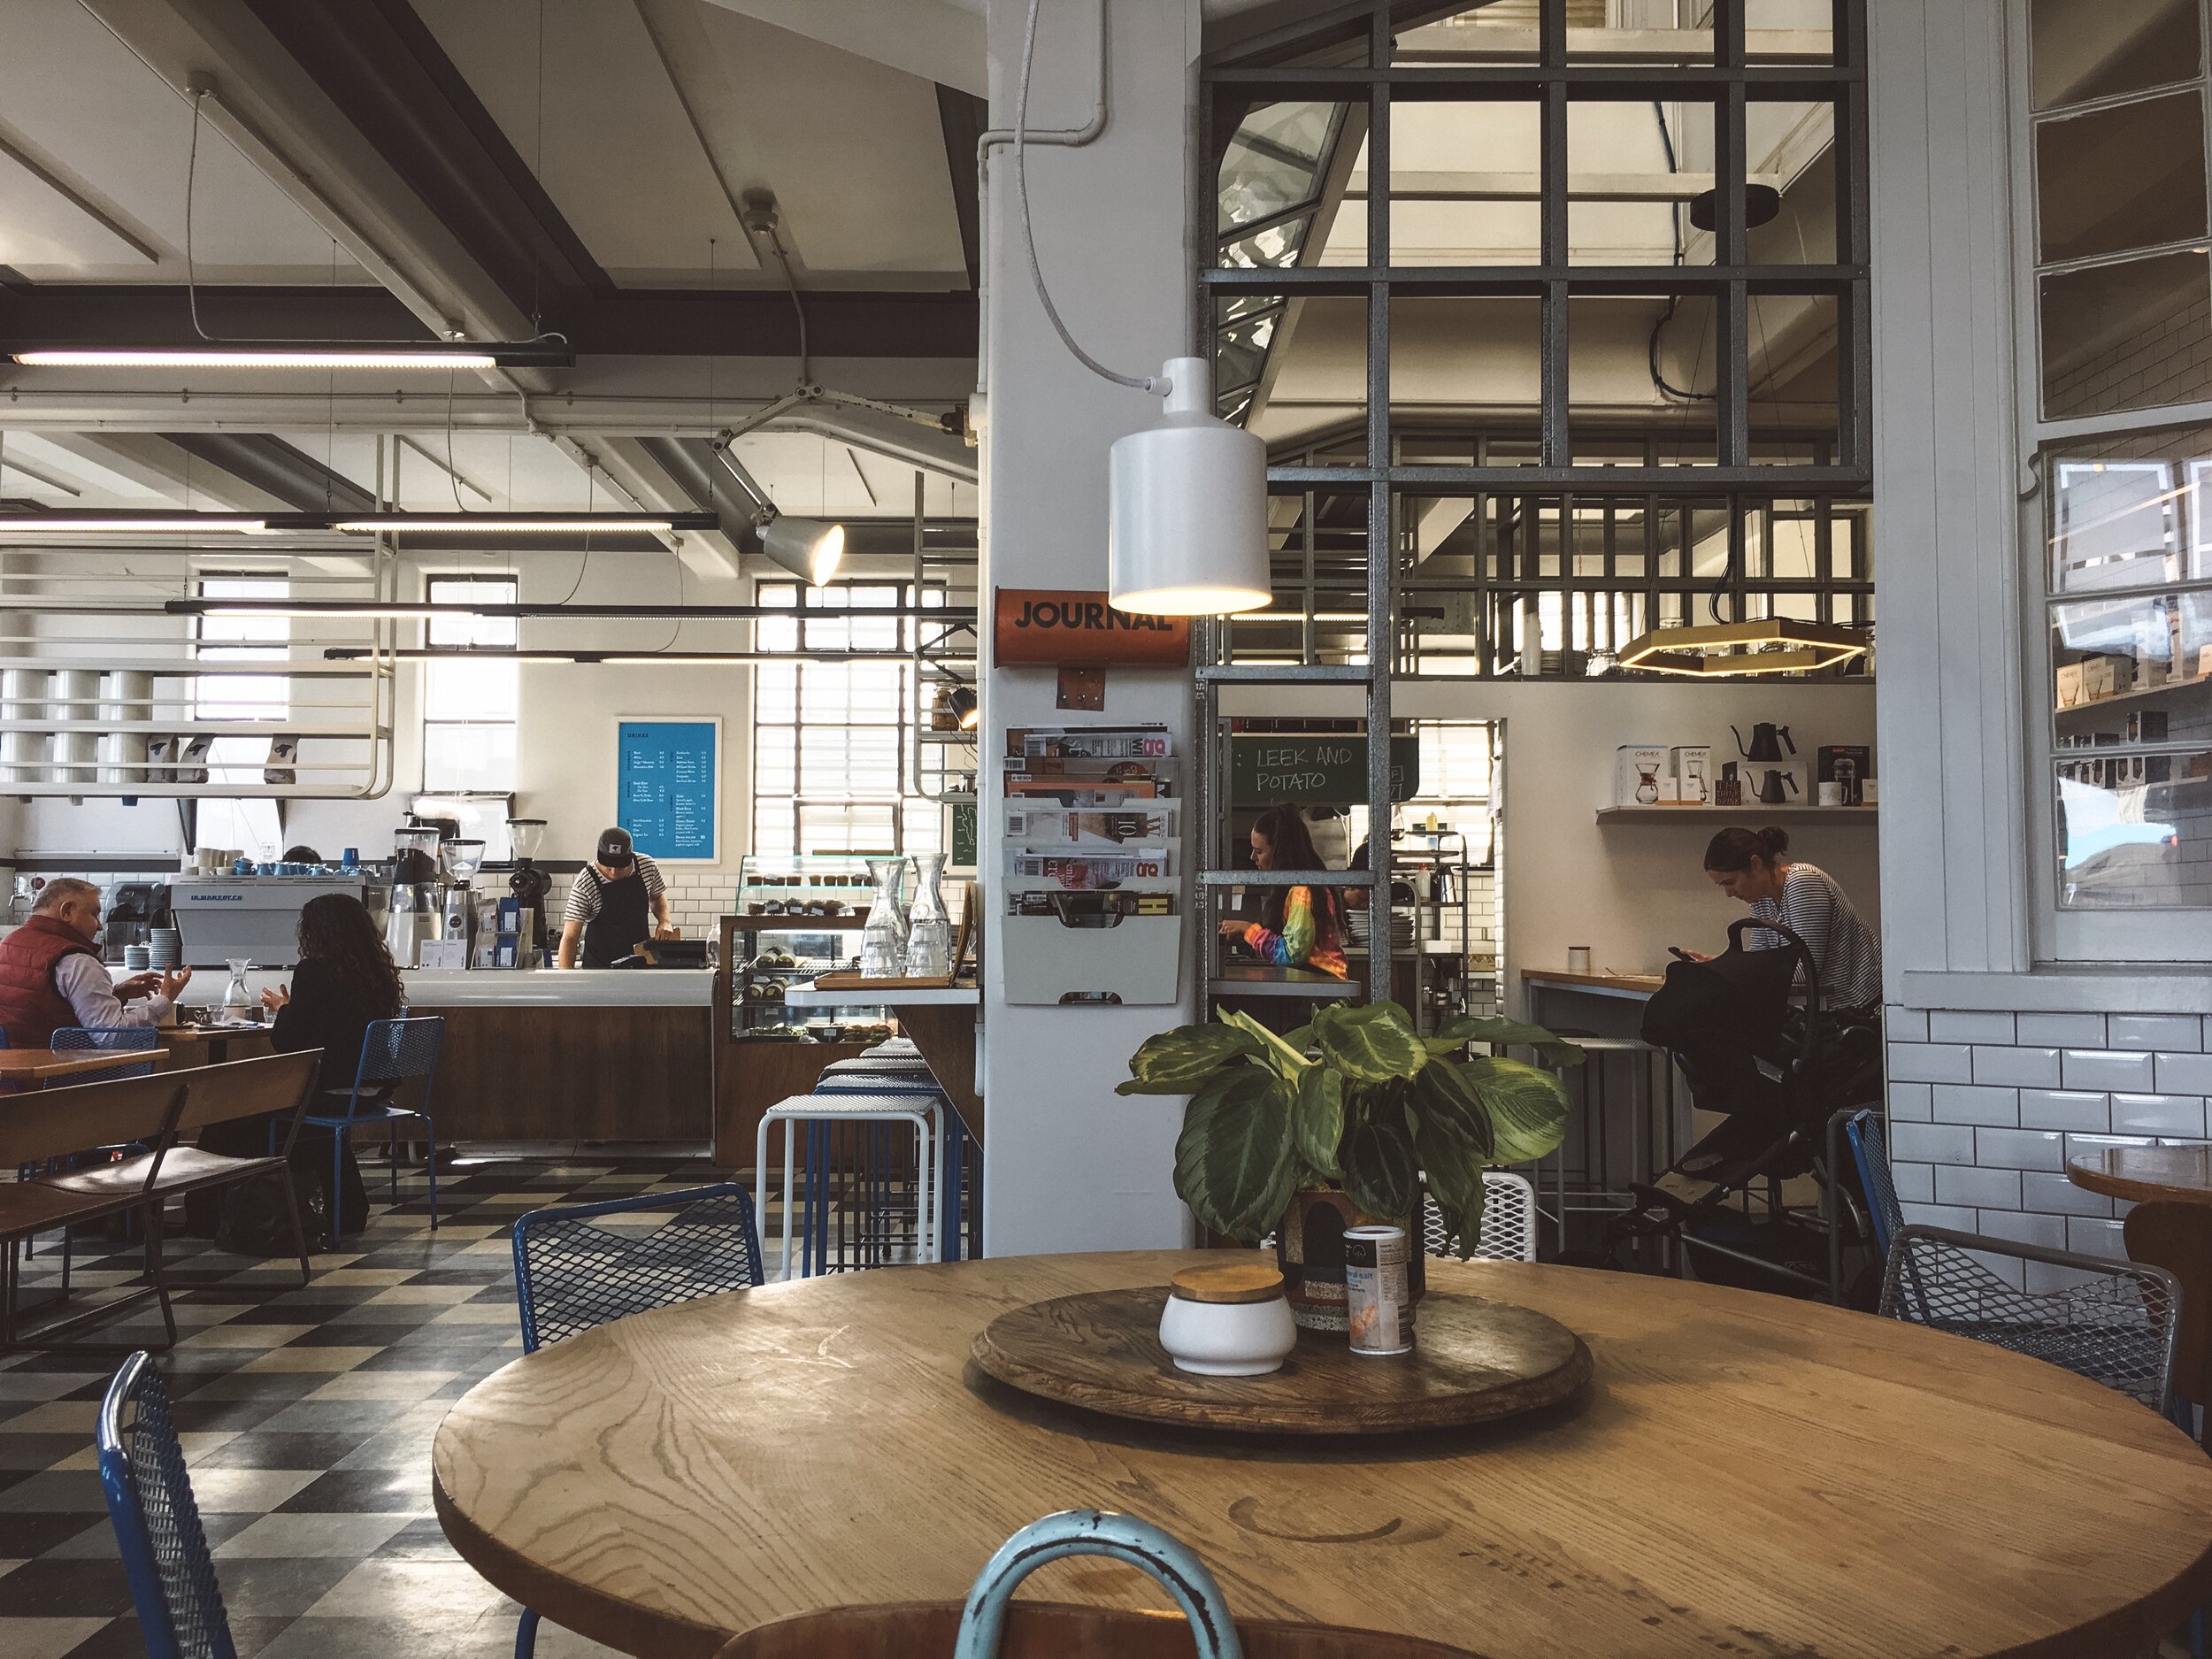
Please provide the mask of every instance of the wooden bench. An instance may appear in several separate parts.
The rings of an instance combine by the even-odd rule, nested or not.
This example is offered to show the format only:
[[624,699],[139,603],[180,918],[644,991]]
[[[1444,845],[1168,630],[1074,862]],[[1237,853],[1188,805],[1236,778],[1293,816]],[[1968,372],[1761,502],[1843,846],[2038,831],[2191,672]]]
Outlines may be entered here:
[[[314,1094],[322,1055],[319,1048],[199,1066],[176,1080],[187,1083],[189,1091],[174,1129],[179,1137],[193,1135],[213,1125],[276,1113],[287,1114],[270,1156],[234,1156],[186,1145],[127,1156],[117,1161],[48,1179],[46,1186],[88,1195],[149,1191],[158,1203],[193,1192],[235,1184],[269,1171],[286,1171],[303,1113]],[[282,1182],[304,1286],[311,1278],[310,1251],[294,1185],[288,1176]],[[81,1089],[50,1090],[43,1098],[59,1098],[85,1092]]]
[[175,1325],[161,1268],[159,1201],[156,1186],[184,1110],[189,1087],[184,1079],[157,1075],[90,1083],[0,1100],[0,1169],[40,1165],[103,1145],[142,1143],[152,1150],[129,1160],[134,1178],[96,1190],[73,1189],[47,1177],[0,1187],[0,1349],[15,1345],[22,1247],[33,1235],[137,1210],[146,1229],[149,1286],[41,1328],[35,1334],[42,1341],[134,1304],[150,1294],[158,1299],[170,1344],[175,1341]]

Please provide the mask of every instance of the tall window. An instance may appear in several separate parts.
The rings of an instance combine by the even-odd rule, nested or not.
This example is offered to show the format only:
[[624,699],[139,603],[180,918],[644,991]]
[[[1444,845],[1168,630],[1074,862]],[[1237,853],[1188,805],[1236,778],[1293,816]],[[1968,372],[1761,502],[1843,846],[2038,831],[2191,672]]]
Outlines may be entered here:
[[[232,733],[213,738],[206,755],[209,786],[261,786],[269,779],[273,743],[290,710],[290,680],[286,674],[226,673],[199,675],[193,680],[193,718],[201,722],[270,722],[269,735]],[[209,796],[198,800],[194,818],[196,847],[237,849],[257,860],[274,860],[283,849],[278,801],[269,798]],[[291,624],[284,618],[225,615],[200,618],[196,654],[202,664],[286,659]],[[202,578],[200,594],[210,599],[281,599],[288,595],[289,584],[278,574],[231,574]]]
[[2032,735],[2047,893],[2039,955],[2062,960],[2200,958],[2201,926],[2165,912],[2212,910],[2212,255],[2208,255],[2206,19],[2200,0],[2157,0],[2129,10],[2124,25],[2091,0],[2033,0],[2015,19],[2026,50],[2016,91],[2027,155],[2022,210],[2032,271],[2032,325],[2022,332],[2020,414],[2040,487],[2022,523],[2042,626],[2031,671],[2047,710]]
[[[754,736],[752,850],[757,856],[850,851],[941,852],[945,808],[916,794],[910,760],[920,710],[916,672],[910,661],[763,663],[757,671]],[[832,614],[820,620],[763,619],[755,629],[759,649],[901,650],[938,631],[926,620],[864,615],[867,611],[914,603],[911,584],[857,582],[818,590],[788,583],[762,583],[757,595],[763,605],[795,605]],[[942,590],[929,589],[920,603],[941,605]]]
[[[513,652],[518,641],[518,624],[513,618],[438,618],[426,624],[426,644],[432,649],[488,653],[482,661],[462,658],[426,662],[421,680],[424,789],[430,792],[508,793],[517,788],[518,664],[489,653]],[[518,581],[511,577],[431,576],[426,581],[426,597],[434,603],[511,604],[518,600]]]

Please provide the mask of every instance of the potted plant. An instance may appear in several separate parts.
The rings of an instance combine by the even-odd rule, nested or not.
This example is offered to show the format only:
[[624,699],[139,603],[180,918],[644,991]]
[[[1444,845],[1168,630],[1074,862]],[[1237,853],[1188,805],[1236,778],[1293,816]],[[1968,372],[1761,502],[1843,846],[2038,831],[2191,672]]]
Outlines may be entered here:
[[[1390,1002],[1359,1006],[1324,1005],[1307,1026],[1279,1035],[1243,1013],[1222,1010],[1216,1024],[1185,1026],[1148,1038],[1130,1061],[1131,1077],[1117,1093],[1189,1095],[1176,1154],[1175,1190],[1207,1228],[1251,1244],[1274,1231],[1294,1314],[1310,1327],[1342,1326],[1341,1228],[1352,1220],[1407,1226],[1419,1271],[1422,1189],[1434,1200],[1458,1256],[1471,1256],[1481,1234],[1485,1169],[1531,1161],[1554,1151],[1563,1136],[1568,1100],[1556,1074],[1494,1052],[1509,1046],[1528,1046],[1553,1065],[1580,1064],[1583,1051],[1541,1028],[1503,1018],[1450,1018],[1434,1037],[1419,1037],[1406,1010]],[[1470,1056],[1478,1042],[1494,1052]]]

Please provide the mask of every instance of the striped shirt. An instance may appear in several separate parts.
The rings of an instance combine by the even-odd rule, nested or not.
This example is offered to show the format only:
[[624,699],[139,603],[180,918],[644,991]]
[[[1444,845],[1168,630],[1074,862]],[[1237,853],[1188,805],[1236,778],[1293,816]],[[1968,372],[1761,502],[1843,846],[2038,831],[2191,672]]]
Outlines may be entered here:
[[[595,865],[588,864],[578,873],[568,892],[563,919],[566,922],[588,923],[597,916],[602,907],[601,887],[606,880]],[[648,903],[664,890],[664,883],[653,859],[644,855],[634,855],[635,872],[643,879]]]
[[[1804,941],[1818,971],[1824,1008],[1868,1008],[1879,1002],[1882,993],[1879,945],[1838,883],[1823,870],[1808,863],[1793,862],[1784,866],[1784,889],[1781,900],[1761,899],[1751,904],[1753,916],[1762,921],[1781,923]],[[1777,948],[1786,943],[1778,935],[1761,930],[1748,942],[1751,948]]]

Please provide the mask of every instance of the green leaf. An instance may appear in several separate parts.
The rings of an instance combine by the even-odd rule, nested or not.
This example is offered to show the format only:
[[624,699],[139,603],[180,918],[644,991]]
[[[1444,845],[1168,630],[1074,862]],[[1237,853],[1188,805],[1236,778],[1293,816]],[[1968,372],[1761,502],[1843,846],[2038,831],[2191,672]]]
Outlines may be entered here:
[[1376,1002],[1359,1007],[1332,1006],[1317,1011],[1313,1023],[1314,1039],[1325,1062],[1355,1081],[1379,1082],[1415,1076],[1428,1062],[1431,1055],[1417,1036],[1405,1010],[1394,1002]]
[[1311,1066],[1302,1046],[1294,1048],[1285,1038],[1270,1030],[1250,1016],[1240,1010],[1225,1009],[1217,1010],[1224,1029],[1234,1030],[1253,1046],[1254,1056],[1286,1081],[1295,1085],[1302,1073]]
[[1246,1066],[1209,1079],[1190,1100],[1176,1148],[1176,1191],[1207,1227],[1245,1242],[1255,1242],[1279,1221],[1288,1202],[1295,1172],[1288,1086],[1263,1069]]
[[1324,1065],[1310,1065],[1300,1078],[1294,1109],[1294,1142],[1299,1157],[1320,1179],[1334,1181],[1342,1178],[1340,1154],[1345,1125],[1342,1079],[1336,1071]]
[[1346,1142],[1343,1162],[1344,1189],[1360,1209],[1371,1216],[1394,1222],[1409,1217],[1418,1176],[1414,1144],[1402,1122],[1391,1122],[1387,1114],[1381,1122],[1367,1117],[1356,1123]]
[[1415,1147],[1426,1179],[1429,1195],[1435,1202],[1459,1258],[1471,1257],[1479,1244],[1486,1192],[1482,1178],[1483,1161],[1437,1115],[1424,1115],[1415,1134]]
[[1474,1041],[1488,1044],[1494,1052],[1507,1046],[1532,1048],[1546,1064],[1569,1066],[1583,1064],[1586,1053],[1576,1045],[1557,1037],[1544,1027],[1502,1018],[1455,1015],[1443,1021],[1437,1037],[1428,1040],[1433,1052],[1446,1052],[1434,1047],[1442,1042],[1455,1049]]
[[1497,1137],[1492,1161],[1502,1166],[1540,1159],[1558,1148],[1565,1133],[1569,1102],[1563,1081],[1551,1072],[1512,1060],[1492,1057],[1471,1061],[1459,1068],[1487,1108]]
[[1471,1074],[1469,1066],[1440,1059],[1427,1066],[1413,1079],[1412,1090],[1422,1124],[1439,1123],[1463,1145],[1477,1171],[1495,1154],[1496,1138],[1490,1109]]
[[1248,1033],[1233,1026],[1216,1024],[1183,1026],[1148,1037],[1129,1061],[1132,1080],[1117,1087],[1118,1094],[1190,1094],[1208,1078],[1248,1058],[1259,1058],[1263,1050]]

